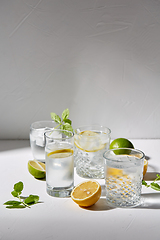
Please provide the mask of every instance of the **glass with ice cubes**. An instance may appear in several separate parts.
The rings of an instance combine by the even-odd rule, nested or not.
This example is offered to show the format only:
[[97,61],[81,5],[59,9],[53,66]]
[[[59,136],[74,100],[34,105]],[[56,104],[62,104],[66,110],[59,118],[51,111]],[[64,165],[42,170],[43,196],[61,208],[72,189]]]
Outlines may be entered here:
[[140,150],[125,148],[121,148],[113,151],[113,149],[109,150],[104,153],[105,167],[105,177],[106,195],[106,199],[108,204],[114,207],[131,207],[138,206],[141,202],[141,192],[143,175],[144,153]]
[[45,162],[45,144],[44,133],[47,131],[54,129],[57,125],[58,124],[53,121],[39,121],[32,123],[30,127],[30,144],[32,152],[34,159],[43,162]]
[[73,157],[74,149],[74,135],[72,132],[64,130],[59,129],[55,129],[52,131],[46,132],[45,135],[45,143],[46,175],[46,185],[47,193],[52,196],[59,197],[68,197],[73,189],[74,185],[74,155]]
[[111,130],[108,128],[103,126],[95,125],[91,125],[89,126],[85,126],[77,128],[74,133],[75,155],[74,153],[75,161],[76,171],[78,175],[84,178],[104,178],[104,164],[103,153],[107,150],[109,149],[110,141],[110,136]]

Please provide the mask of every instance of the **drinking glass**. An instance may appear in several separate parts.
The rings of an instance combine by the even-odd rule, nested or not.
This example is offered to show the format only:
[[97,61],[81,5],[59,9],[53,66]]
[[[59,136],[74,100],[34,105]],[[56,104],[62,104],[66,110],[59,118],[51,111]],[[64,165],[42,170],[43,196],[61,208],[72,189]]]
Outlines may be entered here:
[[104,153],[105,165],[105,177],[106,195],[106,199],[108,204],[114,207],[132,207],[136,206],[140,204],[141,196],[141,192],[143,175],[144,153],[141,151],[136,149],[126,148],[121,148],[116,150],[111,149]]
[[75,152],[74,157],[75,155],[75,159],[76,171],[78,175],[84,178],[104,178],[104,164],[103,153],[107,150],[109,149],[110,141],[110,134],[111,132],[109,128],[102,126],[96,125],[93,125],[89,126],[85,126],[77,128],[74,133]]
[[53,121],[39,121],[32,123],[30,127],[30,144],[33,156],[35,160],[38,160],[42,162],[45,162],[45,143],[44,134],[46,131],[54,129],[57,125],[58,124]]
[[52,196],[59,197],[66,197],[70,196],[70,194],[74,186],[74,159],[73,155],[74,151],[74,135],[72,132],[64,130],[58,129],[56,129],[52,131],[47,131],[45,134],[45,149],[46,171],[46,185],[47,193]]

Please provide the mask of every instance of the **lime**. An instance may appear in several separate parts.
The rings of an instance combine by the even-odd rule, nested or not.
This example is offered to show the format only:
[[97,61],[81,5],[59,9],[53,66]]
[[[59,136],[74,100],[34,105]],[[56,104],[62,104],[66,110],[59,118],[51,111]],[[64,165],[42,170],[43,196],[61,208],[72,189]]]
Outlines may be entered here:
[[32,175],[36,178],[40,179],[45,178],[46,175],[45,164],[39,161],[35,160],[32,160],[28,161],[28,169],[31,175]]
[[121,154],[129,154],[128,150],[121,150],[123,149],[117,150],[117,149],[122,148],[134,148],[133,144],[127,139],[125,138],[118,138],[114,140],[113,140],[111,144],[110,145],[110,149],[116,149],[114,152],[116,155]]

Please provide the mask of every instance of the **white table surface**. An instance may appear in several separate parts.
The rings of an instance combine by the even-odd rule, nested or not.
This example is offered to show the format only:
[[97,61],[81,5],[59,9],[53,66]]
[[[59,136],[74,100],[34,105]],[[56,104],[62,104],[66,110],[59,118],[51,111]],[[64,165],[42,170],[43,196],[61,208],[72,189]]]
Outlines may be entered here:
[[[88,209],[81,208],[69,198],[56,198],[49,196],[46,192],[45,181],[35,179],[29,173],[27,167],[28,160],[33,159],[30,147],[29,142],[24,140],[18,141],[6,141],[0,141],[0,229],[0,240],[29,240],[33,239],[38,240],[65,239],[69,240],[88,239],[104,239],[113,240],[117,239],[130,240],[135,239],[156,240],[160,239],[160,192],[157,192],[144,186],[142,188],[142,196],[143,202],[141,206],[135,208],[121,209],[120,208],[112,209],[108,207],[105,199],[104,180],[98,180],[103,189],[101,199],[94,205]],[[155,179],[156,173],[160,173],[160,140],[132,140],[134,147],[143,151],[149,160],[148,172],[144,178],[148,181]],[[30,194],[36,194],[40,196],[41,203],[35,205],[28,209],[6,209],[3,203],[14,199],[11,193],[14,184],[21,180],[24,184],[23,196],[27,196]],[[75,185],[84,180],[75,174]]]

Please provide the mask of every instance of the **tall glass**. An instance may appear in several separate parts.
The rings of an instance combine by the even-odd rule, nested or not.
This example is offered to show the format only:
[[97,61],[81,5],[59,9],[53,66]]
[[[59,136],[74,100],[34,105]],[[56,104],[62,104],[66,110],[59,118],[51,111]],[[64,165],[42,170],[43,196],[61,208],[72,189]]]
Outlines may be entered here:
[[52,196],[59,197],[66,197],[70,196],[70,194],[74,186],[74,159],[73,155],[74,151],[74,135],[72,132],[64,130],[58,129],[54,129],[56,130],[46,132],[45,135],[45,149],[46,171],[46,185],[47,193]]
[[76,171],[79,176],[86,178],[104,178],[104,164],[103,153],[107,150],[109,149],[110,141],[110,134],[111,132],[109,128],[102,126],[96,125],[92,125],[90,126],[86,126],[77,128],[75,131],[74,139],[75,147],[75,159]]
[[58,124],[53,121],[39,121],[32,123],[30,127],[30,144],[32,152],[34,159],[43,162],[45,162],[45,145],[44,134],[46,131],[54,129],[57,125]]
[[132,207],[136,206],[140,204],[143,173],[144,156],[145,157],[143,152],[139,150],[126,148],[123,148],[115,150],[110,150],[104,153],[105,165],[105,175],[106,195],[106,199],[109,205],[116,207]]

